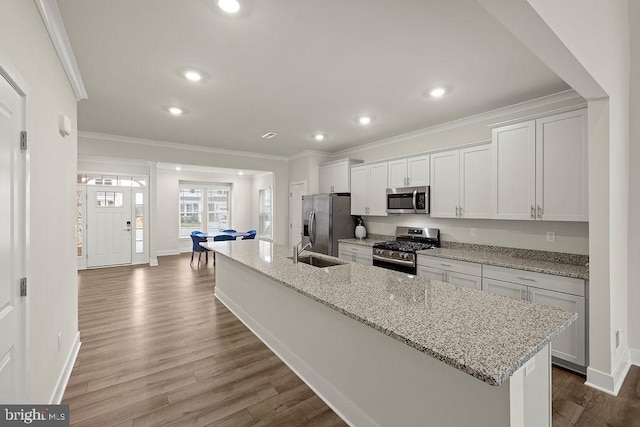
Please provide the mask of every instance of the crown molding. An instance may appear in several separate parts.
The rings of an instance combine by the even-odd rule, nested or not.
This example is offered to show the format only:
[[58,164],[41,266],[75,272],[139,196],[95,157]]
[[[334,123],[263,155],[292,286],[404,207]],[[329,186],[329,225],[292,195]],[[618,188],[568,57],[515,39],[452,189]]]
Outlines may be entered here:
[[372,149],[394,144],[411,139],[427,135],[441,132],[461,127],[467,125],[499,118],[506,115],[518,113],[556,103],[581,98],[581,97],[574,89],[565,91],[530,100],[459,119],[414,131],[354,147],[332,153],[335,158],[349,155],[364,150]]
[[282,156],[232,150],[209,147],[171,142],[146,139],[93,132],[79,131],[78,138],[83,138],[131,144],[180,150],[187,150],[191,151],[218,154],[274,160],[283,161],[289,161],[288,157]]
[[107,157],[101,156],[94,156],[90,155],[78,154],[77,158],[77,162],[82,162],[97,163],[108,164],[121,165],[134,166],[151,167],[148,161],[141,160],[137,160],[118,158]]
[[288,157],[288,160],[295,160],[303,157],[312,156],[319,156],[328,158],[333,157],[333,154],[328,152],[321,151],[315,150],[307,150],[300,152]]
[[34,0],[39,12],[50,38],[69,80],[77,101],[89,98],[74,54],[59,10],[58,5],[56,0]]

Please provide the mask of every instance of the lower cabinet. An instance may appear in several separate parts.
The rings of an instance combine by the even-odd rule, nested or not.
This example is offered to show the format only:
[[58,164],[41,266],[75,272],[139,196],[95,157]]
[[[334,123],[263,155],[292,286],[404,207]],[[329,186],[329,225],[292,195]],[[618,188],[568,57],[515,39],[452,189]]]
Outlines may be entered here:
[[419,255],[417,261],[417,276],[450,283],[458,286],[480,290],[482,282],[482,265],[475,263]]
[[360,245],[356,245],[345,243],[339,242],[339,253],[338,255],[340,259],[351,262],[354,262],[365,265],[373,265],[373,251],[372,247],[369,247]]
[[583,280],[492,266],[484,266],[482,284],[482,289],[489,292],[517,299],[525,300],[578,313],[578,319],[561,334],[551,342],[552,357],[571,363],[567,366],[571,368],[587,366],[586,329],[586,314],[585,281]]

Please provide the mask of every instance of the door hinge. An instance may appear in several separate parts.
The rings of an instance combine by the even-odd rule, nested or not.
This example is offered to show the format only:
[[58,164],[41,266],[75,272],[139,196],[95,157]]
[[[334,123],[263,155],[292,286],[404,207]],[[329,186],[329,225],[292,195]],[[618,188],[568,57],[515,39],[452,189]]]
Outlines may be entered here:
[[20,136],[20,148],[22,151],[26,151],[27,149],[27,131],[21,131]]
[[28,278],[24,277],[20,279],[20,296],[23,297],[27,296],[27,279]]

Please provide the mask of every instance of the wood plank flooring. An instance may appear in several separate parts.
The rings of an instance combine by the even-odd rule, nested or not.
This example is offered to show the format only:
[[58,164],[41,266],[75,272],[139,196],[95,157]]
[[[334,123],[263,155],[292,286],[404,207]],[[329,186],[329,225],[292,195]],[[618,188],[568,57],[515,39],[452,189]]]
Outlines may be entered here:
[[[344,422],[230,312],[213,297],[214,275],[212,263],[189,267],[189,255],[161,257],[159,267],[137,266],[87,270],[79,272],[79,324],[82,346],[62,402],[70,405],[70,422],[75,426],[274,426],[344,426]],[[583,378],[558,368],[553,368],[553,425],[557,427],[572,426],[640,426],[640,368],[633,366],[617,398],[585,386]]]
[[62,402],[70,405],[70,423],[75,426],[260,426],[264,425],[341,426],[346,424],[231,313],[213,297],[214,276],[212,263],[189,267],[189,255],[161,257],[159,267],[137,266],[87,270],[79,272],[79,323],[82,345]]

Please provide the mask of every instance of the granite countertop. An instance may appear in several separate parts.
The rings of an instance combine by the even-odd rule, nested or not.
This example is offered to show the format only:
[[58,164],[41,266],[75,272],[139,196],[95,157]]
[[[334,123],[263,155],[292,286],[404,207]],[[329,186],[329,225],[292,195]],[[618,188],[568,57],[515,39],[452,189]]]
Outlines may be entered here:
[[354,238],[344,239],[339,239],[338,242],[358,245],[371,247],[375,244],[392,240],[395,240],[395,236],[379,235],[372,234],[363,239]]
[[417,254],[484,264],[489,265],[522,270],[549,274],[586,280],[589,280],[589,269],[584,265],[577,265],[560,262],[552,260],[545,260],[520,257],[487,251],[442,248],[417,251]]
[[[290,258],[290,248],[259,240],[211,242],[202,245],[292,289],[489,384],[498,386],[508,379],[513,373],[574,321],[578,317],[575,313],[418,277],[381,268],[350,263],[327,268],[316,268],[303,263],[294,264]],[[319,256],[336,260],[332,257]]]
[[[588,263],[588,255],[582,255],[491,246],[450,242],[442,242],[442,248],[418,251],[417,254],[464,261],[549,274],[586,280],[589,280],[589,268],[584,264]],[[339,242],[368,246],[372,246],[377,243],[396,239],[394,236],[372,235],[364,239],[340,239]]]

